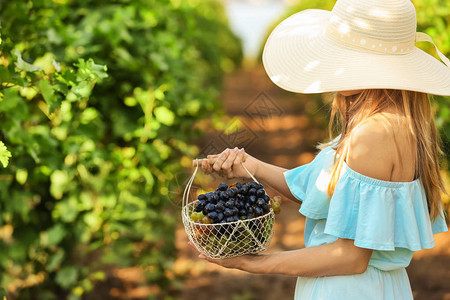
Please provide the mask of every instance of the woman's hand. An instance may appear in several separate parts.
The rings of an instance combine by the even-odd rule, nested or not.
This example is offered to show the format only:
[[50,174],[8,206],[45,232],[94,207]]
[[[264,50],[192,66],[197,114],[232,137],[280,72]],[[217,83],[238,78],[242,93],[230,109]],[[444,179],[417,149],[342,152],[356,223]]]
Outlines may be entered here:
[[283,173],[288,170],[263,162],[247,154],[243,148],[239,150],[237,147],[233,149],[225,149],[222,153],[214,155],[208,155],[207,158],[198,161],[202,169],[205,174],[217,173],[221,176],[229,179],[234,178],[252,178],[243,167],[241,163],[243,163],[250,173],[261,182],[270,186],[282,195],[291,200],[297,203],[300,202],[291,193],[284,178]]
[[241,163],[245,163],[245,167],[255,176],[258,168],[259,161],[251,156],[247,154],[243,148],[239,149],[236,146],[233,150],[228,148],[219,154],[213,155],[208,155],[206,159],[202,159],[199,163],[201,164],[202,169],[205,174],[210,174],[214,172],[218,173],[221,176],[229,178],[227,179],[236,178],[250,178],[250,177],[246,170],[242,167]]

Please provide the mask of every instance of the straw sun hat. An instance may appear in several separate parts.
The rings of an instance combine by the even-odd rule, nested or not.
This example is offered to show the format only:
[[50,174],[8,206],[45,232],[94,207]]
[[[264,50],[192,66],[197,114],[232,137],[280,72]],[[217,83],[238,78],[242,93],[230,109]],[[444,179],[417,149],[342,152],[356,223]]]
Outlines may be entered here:
[[364,89],[378,89],[382,88],[417,91],[437,95],[450,95],[450,60],[435,48],[442,62],[416,47],[415,43],[421,41],[434,42],[428,35],[416,31],[417,26],[415,9],[410,0],[338,0],[332,11],[312,9],[299,12],[287,18],[276,27],[270,35],[265,45],[263,53],[263,63],[267,73],[274,83],[285,90],[301,93],[312,93]]

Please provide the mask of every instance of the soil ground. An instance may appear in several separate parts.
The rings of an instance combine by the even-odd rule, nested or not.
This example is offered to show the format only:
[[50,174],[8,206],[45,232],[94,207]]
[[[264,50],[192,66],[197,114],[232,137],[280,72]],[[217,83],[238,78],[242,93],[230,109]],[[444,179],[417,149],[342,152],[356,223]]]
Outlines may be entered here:
[[[223,96],[223,104],[228,115],[237,117],[242,123],[241,131],[233,131],[228,135],[217,136],[213,131],[199,143],[204,155],[220,151],[229,145],[244,146],[248,153],[264,161],[288,168],[307,163],[313,159],[315,151],[314,145],[318,142],[326,140],[326,122],[323,117],[328,112],[327,108],[319,105],[307,97],[286,92],[275,86],[267,76],[261,65],[252,68],[242,69],[228,75],[225,82],[225,92]],[[224,300],[292,299],[296,278],[281,276],[255,275],[239,271],[226,269],[197,259],[195,253],[187,244],[187,236],[180,222],[176,234],[176,246],[179,252],[174,268],[176,274],[183,275],[186,279],[180,286],[179,291],[173,294],[173,298],[183,300],[201,300],[205,299]],[[450,300],[450,232],[435,235],[436,248],[416,252],[410,265],[407,269],[415,300]],[[298,211],[300,204],[284,200],[281,212],[276,218],[275,235],[267,252],[304,248],[303,235],[305,219]],[[158,288],[154,286],[142,286],[142,271],[136,267],[115,270],[112,279],[119,288],[112,289],[103,299],[145,299],[157,293]],[[268,190],[269,195],[274,195],[273,191]]]

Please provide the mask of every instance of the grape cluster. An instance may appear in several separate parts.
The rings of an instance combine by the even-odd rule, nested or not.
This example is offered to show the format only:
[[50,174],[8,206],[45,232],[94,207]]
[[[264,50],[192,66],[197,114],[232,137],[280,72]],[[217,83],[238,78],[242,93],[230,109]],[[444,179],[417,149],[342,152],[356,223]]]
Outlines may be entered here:
[[266,193],[262,185],[256,182],[251,182],[247,184],[242,184],[238,182],[234,187],[230,187],[225,183],[221,183],[215,191],[199,195],[197,203],[194,210],[197,214],[191,217],[197,221],[201,220],[201,223],[210,223],[215,224],[232,222],[240,220],[252,219],[263,215],[270,211],[270,198]]

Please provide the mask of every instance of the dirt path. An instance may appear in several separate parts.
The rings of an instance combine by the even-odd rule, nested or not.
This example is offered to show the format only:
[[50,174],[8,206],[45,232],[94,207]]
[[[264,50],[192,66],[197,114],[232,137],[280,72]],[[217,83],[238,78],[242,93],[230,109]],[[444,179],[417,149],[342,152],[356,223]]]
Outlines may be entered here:
[[[229,75],[225,83],[225,92],[223,96],[223,103],[228,116],[237,116],[242,123],[241,130],[229,130],[229,135],[222,135],[212,132],[199,143],[204,155],[223,150],[227,146],[245,147],[249,153],[264,161],[290,168],[307,163],[313,159],[315,150],[314,145],[326,138],[325,129],[326,125],[322,115],[328,113],[326,108],[320,107],[303,97],[285,92],[274,85],[263,70],[261,66],[248,70],[241,70]],[[180,291],[174,295],[174,299],[187,300],[253,300],[292,299],[295,285],[295,278],[280,276],[266,276],[249,274],[241,271],[225,269],[197,259],[194,253],[187,244],[187,237],[180,223],[176,235],[176,244],[179,254],[174,266],[175,273],[185,277],[186,281],[180,284]],[[408,271],[414,295],[416,300],[450,300],[450,233],[435,235],[437,246],[433,249],[416,252]],[[304,217],[298,213],[299,204],[285,201],[282,206],[282,212],[276,217],[275,236],[267,252],[303,248]],[[116,299],[143,299],[157,292],[157,287],[139,286],[143,276],[139,268],[117,269],[114,275],[124,283],[123,291],[115,290]],[[273,191],[268,190],[269,195],[273,195]]]

